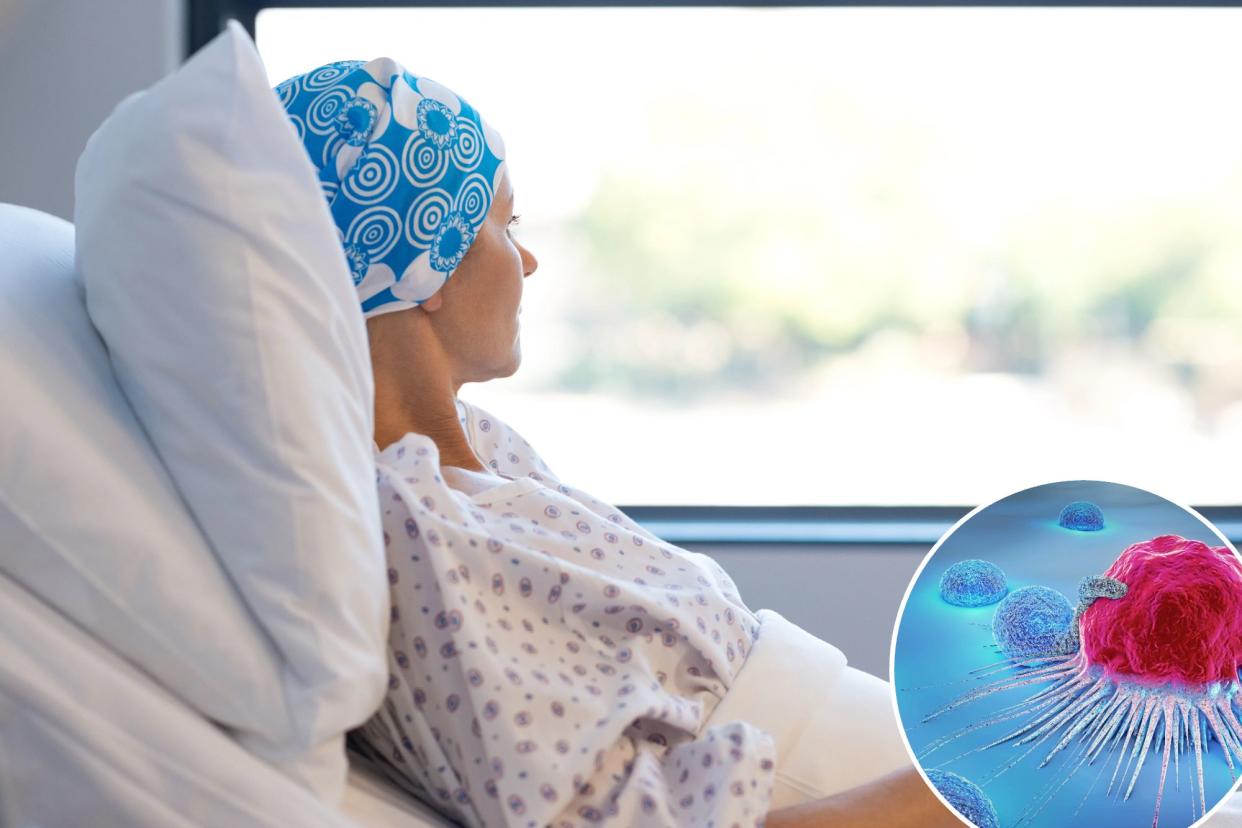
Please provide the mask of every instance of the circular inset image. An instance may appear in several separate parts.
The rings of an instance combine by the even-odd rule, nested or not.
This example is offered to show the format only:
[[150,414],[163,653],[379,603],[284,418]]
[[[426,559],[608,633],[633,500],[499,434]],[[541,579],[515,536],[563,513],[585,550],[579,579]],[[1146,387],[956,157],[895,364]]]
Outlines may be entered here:
[[1234,789],[1242,755],[1242,559],[1225,537],[1195,512],[1138,488],[1100,481],[1066,481],[1031,488],[970,512],[931,549],[906,592],[893,636],[891,662],[894,703],[908,749],[934,790],[967,822],[983,828],[1113,828],[1147,825],[1185,828],[1203,820]]

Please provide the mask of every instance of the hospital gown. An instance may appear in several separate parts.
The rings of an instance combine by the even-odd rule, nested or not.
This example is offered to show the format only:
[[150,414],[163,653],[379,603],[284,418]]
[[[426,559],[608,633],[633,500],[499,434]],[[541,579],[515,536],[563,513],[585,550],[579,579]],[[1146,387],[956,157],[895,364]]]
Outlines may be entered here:
[[487,411],[458,399],[458,414],[472,447],[494,474],[440,467],[436,444],[413,432],[375,454],[393,612],[389,640],[390,683],[378,713],[351,735],[351,745],[368,753],[395,782],[453,819],[469,826],[693,826],[747,828],[763,824],[775,777],[775,750],[772,735],[742,720],[703,726],[731,685],[759,632],[759,619],[744,605],[732,580],[712,558],[665,543],[613,507],[561,482],[519,434]]

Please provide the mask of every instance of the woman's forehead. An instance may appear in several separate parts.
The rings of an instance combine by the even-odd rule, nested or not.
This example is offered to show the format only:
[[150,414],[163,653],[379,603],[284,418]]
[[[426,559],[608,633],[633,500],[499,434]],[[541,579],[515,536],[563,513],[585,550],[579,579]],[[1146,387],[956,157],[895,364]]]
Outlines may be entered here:
[[504,169],[497,184],[497,190],[494,196],[491,213],[500,214],[509,208],[513,203],[515,199],[515,192],[509,178],[508,171]]
[[503,201],[512,202],[515,195],[514,188],[512,184],[507,165],[502,171],[501,176],[498,182],[497,198]]

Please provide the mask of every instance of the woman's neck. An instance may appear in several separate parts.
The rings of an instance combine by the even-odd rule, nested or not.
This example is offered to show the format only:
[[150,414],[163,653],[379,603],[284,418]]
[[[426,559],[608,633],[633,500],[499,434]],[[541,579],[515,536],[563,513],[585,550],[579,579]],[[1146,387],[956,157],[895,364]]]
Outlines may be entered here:
[[440,465],[486,471],[473,450],[458,418],[457,394],[462,382],[456,379],[456,372],[426,314],[419,307],[367,319],[367,326],[375,389],[375,441],[382,449],[412,431],[430,437],[436,445],[440,456]]
[[470,445],[458,416],[456,404],[456,388],[450,383],[413,383],[408,376],[403,376],[403,382],[390,382],[381,372],[377,372],[375,386],[375,440],[381,449],[399,440],[407,433],[413,432],[429,436],[437,446],[441,466],[452,466],[479,471],[487,471]]

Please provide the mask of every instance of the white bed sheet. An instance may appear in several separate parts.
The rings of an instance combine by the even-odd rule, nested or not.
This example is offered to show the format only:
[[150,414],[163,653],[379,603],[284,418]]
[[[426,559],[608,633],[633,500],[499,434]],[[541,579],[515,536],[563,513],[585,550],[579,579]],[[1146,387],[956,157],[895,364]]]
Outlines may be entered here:
[[368,828],[455,828],[456,823],[446,819],[428,806],[412,798],[406,793],[371,770],[362,762],[351,758],[348,783],[342,804],[343,812],[359,825]]
[[350,783],[340,811],[334,810],[251,754],[111,650],[5,575],[0,574],[0,826],[11,828],[74,826],[181,826],[192,828],[296,825],[305,828],[440,828],[451,824],[365,768],[351,768]]

